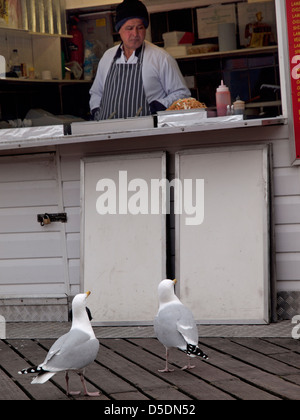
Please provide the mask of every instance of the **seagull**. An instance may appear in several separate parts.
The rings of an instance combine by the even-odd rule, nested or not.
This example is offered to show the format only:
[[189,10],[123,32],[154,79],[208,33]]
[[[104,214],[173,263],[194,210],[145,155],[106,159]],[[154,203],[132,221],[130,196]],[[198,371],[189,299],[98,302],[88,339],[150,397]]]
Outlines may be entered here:
[[37,366],[21,370],[19,374],[37,373],[38,375],[32,380],[31,384],[43,384],[58,372],[65,371],[66,377],[67,395],[79,395],[81,391],[75,392],[69,391],[69,371],[76,371],[80,376],[84,391],[84,395],[92,397],[98,396],[100,392],[88,392],[83,374],[83,370],[96,359],[99,349],[99,342],[96,338],[86,310],[86,300],[91,292],[88,292],[76,295],[73,300],[72,305],[72,311],[73,315],[72,324],[70,331],[58,339],[51,347],[43,363]]
[[174,371],[168,368],[168,363],[169,349],[174,347],[179,349],[188,355],[188,365],[183,367],[182,370],[188,369],[192,369],[196,366],[191,366],[190,361],[190,357],[194,357],[199,356],[206,360],[209,358],[198,346],[198,331],[192,312],[185,306],[181,302],[175,294],[174,287],[177,281],[175,280],[166,279],[161,281],[158,287],[158,291],[159,307],[157,315],[154,320],[154,327],[155,333],[158,339],[166,348],[166,364],[164,369],[158,371],[164,373]]

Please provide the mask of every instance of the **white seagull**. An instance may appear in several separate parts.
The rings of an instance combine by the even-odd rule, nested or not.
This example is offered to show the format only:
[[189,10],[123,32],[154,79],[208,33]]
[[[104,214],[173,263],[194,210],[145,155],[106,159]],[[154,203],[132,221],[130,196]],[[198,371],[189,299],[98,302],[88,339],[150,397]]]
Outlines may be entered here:
[[86,310],[86,300],[91,292],[86,292],[75,296],[72,303],[72,310],[73,316],[72,325],[70,331],[58,339],[51,347],[43,363],[37,366],[25,369],[17,373],[20,374],[37,373],[38,375],[32,380],[31,384],[42,384],[49,380],[55,374],[62,371],[66,372],[67,395],[79,395],[81,392],[69,392],[69,371],[75,371],[80,374],[81,381],[84,389],[84,395],[89,396],[98,396],[99,392],[92,393],[88,392],[83,374],[83,370],[96,359],[99,349],[99,342],[96,338]]
[[185,306],[181,302],[175,294],[174,287],[177,279],[173,280],[166,279],[161,281],[158,287],[158,291],[159,307],[157,315],[154,320],[154,328],[157,338],[166,347],[166,362],[165,369],[158,371],[161,372],[173,372],[168,367],[168,363],[169,349],[174,347],[179,349],[188,355],[188,365],[183,367],[182,369],[191,369],[195,367],[190,365],[190,357],[194,357],[199,356],[206,360],[209,358],[198,346],[198,331],[192,312]]

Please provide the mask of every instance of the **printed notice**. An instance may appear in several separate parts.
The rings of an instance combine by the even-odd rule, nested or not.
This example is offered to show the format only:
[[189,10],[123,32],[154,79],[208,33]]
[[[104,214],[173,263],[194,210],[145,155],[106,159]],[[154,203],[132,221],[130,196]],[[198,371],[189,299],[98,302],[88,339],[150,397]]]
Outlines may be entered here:
[[200,39],[218,37],[218,25],[222,23],[236,23],[236,16],[235,5],[224,5],[220,6],[212,6],[204,8],[197,9],[198,33],[199,40]]

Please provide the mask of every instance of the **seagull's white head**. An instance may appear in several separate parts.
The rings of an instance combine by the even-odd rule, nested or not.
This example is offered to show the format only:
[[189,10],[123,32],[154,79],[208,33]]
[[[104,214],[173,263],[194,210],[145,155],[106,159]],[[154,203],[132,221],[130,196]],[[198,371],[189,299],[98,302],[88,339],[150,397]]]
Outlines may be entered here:
[[79,294],[77,294],[74,298],[72,302],[73,321],[81,321],[87,319],[88,321],[88,316],[86,310],[86,301],[87,297],[92,293],[89,290],[88,292]]
[[86,300],[87,298],[91,293],[89,290],[88,292],[79,294],[77,294],[74,298],[72,302],[72,308],[74,311],[74,308],[81,308],[79,307],[85,308],[86,304]]
[[161,281],[158,287],[158,295],[159,303],[162,304],[168,303],[173,301],[177,301],[179,300],[175,294],[174,287],[177,281],[176,279],[173,280],[167,279]]

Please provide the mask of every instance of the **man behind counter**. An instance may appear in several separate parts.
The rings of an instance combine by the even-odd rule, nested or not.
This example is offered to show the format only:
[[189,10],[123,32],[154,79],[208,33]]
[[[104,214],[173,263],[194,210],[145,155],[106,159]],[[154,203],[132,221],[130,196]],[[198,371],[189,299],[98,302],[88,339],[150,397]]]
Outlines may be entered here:
[[95,79],[90,91],[90,108],[93,119],[98,121],[110,118],[124,118],[149,115],[168,108],[174,101],[191,96],[176,61],[164,50],[145,40],[146,30],[149,25],[149,17],[147,9],[140,0],[125,0],[116,8],[116,29],[119,33],[122,41],[120,45],[107,50],[100,61]]

